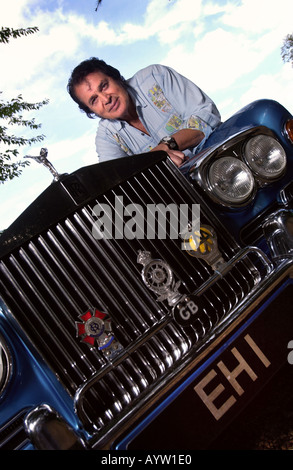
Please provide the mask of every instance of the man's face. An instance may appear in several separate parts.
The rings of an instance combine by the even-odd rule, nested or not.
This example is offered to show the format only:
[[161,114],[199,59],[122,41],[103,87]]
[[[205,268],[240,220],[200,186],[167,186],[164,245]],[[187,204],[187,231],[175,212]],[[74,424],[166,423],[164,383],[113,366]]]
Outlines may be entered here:
[[89,74],[81,83],[75,86],[74,90],[77,98],[99,117],[112,120],[127,120],[131,102],[128,94],[125,88],[121,84],[102,72],[98,71]]

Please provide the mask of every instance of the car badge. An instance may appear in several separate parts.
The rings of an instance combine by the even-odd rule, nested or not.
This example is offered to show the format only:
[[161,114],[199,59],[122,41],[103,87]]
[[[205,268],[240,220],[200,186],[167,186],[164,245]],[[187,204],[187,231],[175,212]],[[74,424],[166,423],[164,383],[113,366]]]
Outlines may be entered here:
[[164,261],[160,259],[153,259],[150,252],[146,251],[138,251],[137,262],[143,265],[143,268],[141,274],[144,284],[152,291],[157,294],[157,302],[167,301],[169,306],[172,307],[171,313],[175,321],[182,326],[188,326],[195,322],[202,311],[199,307],[200,303],[198,296],[180,293],[179,288],[181,284],[181,281],[175,281],[173,273],[169,265]]
[[206,225],[201,225],[199,231],[196,230],[191,233],[189,231],[183,232],[180,235],[183,241],[183,246],[184,250],[188,252],[189,255],[194,257],[203,259],[205,262],[211,266],[213,270],[217,270],[221,264],[225,264],[221,253],[218,247],[217,240],[217,236],[215,231],[212,226]]
[[137,259],[138,263],[143,265],[142,274],[142,278],[145,285],[159,296],[157,300],[160,301],[167,300],[170,306],[177,302],[181,295],[178,291],[181,281],[175,282],[173,272],[167,263],[159,259],[152,259],[150,251],[139,251]]
[[121,351],[122,347],[120,343],[115,339],[112,327],[112,323],[110,318],[106,313],[94,308],[90,309],[85,313],[78,316],[83,322],[76,322],[77,336],[81,338],[81,341],[85,343],[90,347],[96,346],[108,360],[111,360]]

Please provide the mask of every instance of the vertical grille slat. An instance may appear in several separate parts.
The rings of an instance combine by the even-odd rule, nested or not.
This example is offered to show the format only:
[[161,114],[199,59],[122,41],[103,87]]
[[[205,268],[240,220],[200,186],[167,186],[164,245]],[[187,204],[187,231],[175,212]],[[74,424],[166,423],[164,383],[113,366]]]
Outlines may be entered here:
[[[85,254],[83,258],[85,262],[89,259],[93,260],[93,269],[94,275],[100,272],[99,278],[106,278],[107,282],[103,281],[103,290],[107,291],[110,287],[109,297],[114,296],[113,287],[117,285],[117,290],[114,297],[118,300],[120,306],[127,305],[127,309],[131,309],[131,318],[140,335],[144,331],[139,331],[138,327],[143,330],[149,327],[162,318],[159,307],[156,310],[154,303],[150,305],[150,301],[144,294],[141,283],[137,277],[133,275],[133,270],[129,270],[129,265],[125,263],[128,268],[127,270],[123,269],[124,264],[121,261],[121,254],[118,249],[116,240],[111,240],[111,243],[104,243],[104,240],[94,246],[89,246],[89,238],[91,234],[87,233],[87,239],[82,236],[81,231],[75,226],[71,225],[71,233],[75,235],[74,243],[82,244]],[[79,229],[83,226],[80,216],[75,218],[78,219]],[[109,257],[113,261],[109,266]],[[133,294],[133,289],[137,294],[134,298]],[[134,252],[135,257],[138,255]],[[87,232],[83,231],[84,235]]]
[[24,428],[24,419],[26,414],[29,410],[22,410],[17,416],[12,417],[10,421],[0,428],[0,450],[3,451],[7,450],[9,451],[16,450],[20,450],[30,443],[27,435]]
[[[86,376],[80,372],[68,353],[64,355],[64,351],[70,351],[73,357],[82,353],[71,340],[71,336],[63,335],[60,329],[61,323],[56,322],[56,319],[52,309],[42,299],[37,293],[37,288],[30,289],[32,283],[26,271],[25,273],[15,259],[13,267],[18,275],[22,275],[22,284],[18,283],[11,273],[9,273],[10,281],[23,300],[21,304],[23,309],[22,313],[25,317],[29,335],[32,331],[36,336],[36,344],[42,344],[42,348],[46,351],[45,355],[50,355],[51,359],[54,364],[54,369],[58,371],[58,376],[71,379],[68,386],[72,387],[84,380]],[[26,297],[27,286],[31,294],[30,298]],[[70,344],[74,345],[74,351],[71,350]],[[62,334],[60,339],[58,332]],[[51,334],[47,335],[50,330]]]

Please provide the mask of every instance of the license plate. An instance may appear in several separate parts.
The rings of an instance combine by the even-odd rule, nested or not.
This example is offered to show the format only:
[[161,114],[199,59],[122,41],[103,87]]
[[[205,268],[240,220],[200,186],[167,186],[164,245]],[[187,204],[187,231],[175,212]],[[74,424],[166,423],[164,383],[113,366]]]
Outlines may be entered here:
[[264,304],[262,308],[257,311],[222,344],[217,352],[188,377],[157,409],[152,411],[154,417],[149,423],[148,416],[132,433],[125,437],[123,447],[130,450],[141,449],[185,449],[194,450],[207,448],[237,416],[274,375],[288,359],[290,352],[287,346],[293,338],[293,327],[292,302],[293,284],[289,284],[269,305]]

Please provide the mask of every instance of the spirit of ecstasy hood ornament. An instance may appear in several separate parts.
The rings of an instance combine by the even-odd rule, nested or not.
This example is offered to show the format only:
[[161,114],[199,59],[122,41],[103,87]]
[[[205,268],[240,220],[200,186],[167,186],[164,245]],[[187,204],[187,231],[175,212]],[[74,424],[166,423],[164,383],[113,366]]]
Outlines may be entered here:
[[39,156],[33,156],[27,155],[23,157],[26,158],[30,158],[41,164],[42,164],[49,169],[54,178],[54,181],[59,181],[62,175],[60,175],[51,163],[47,158],[48,154],[48,150],[45,148],[41,148]]

